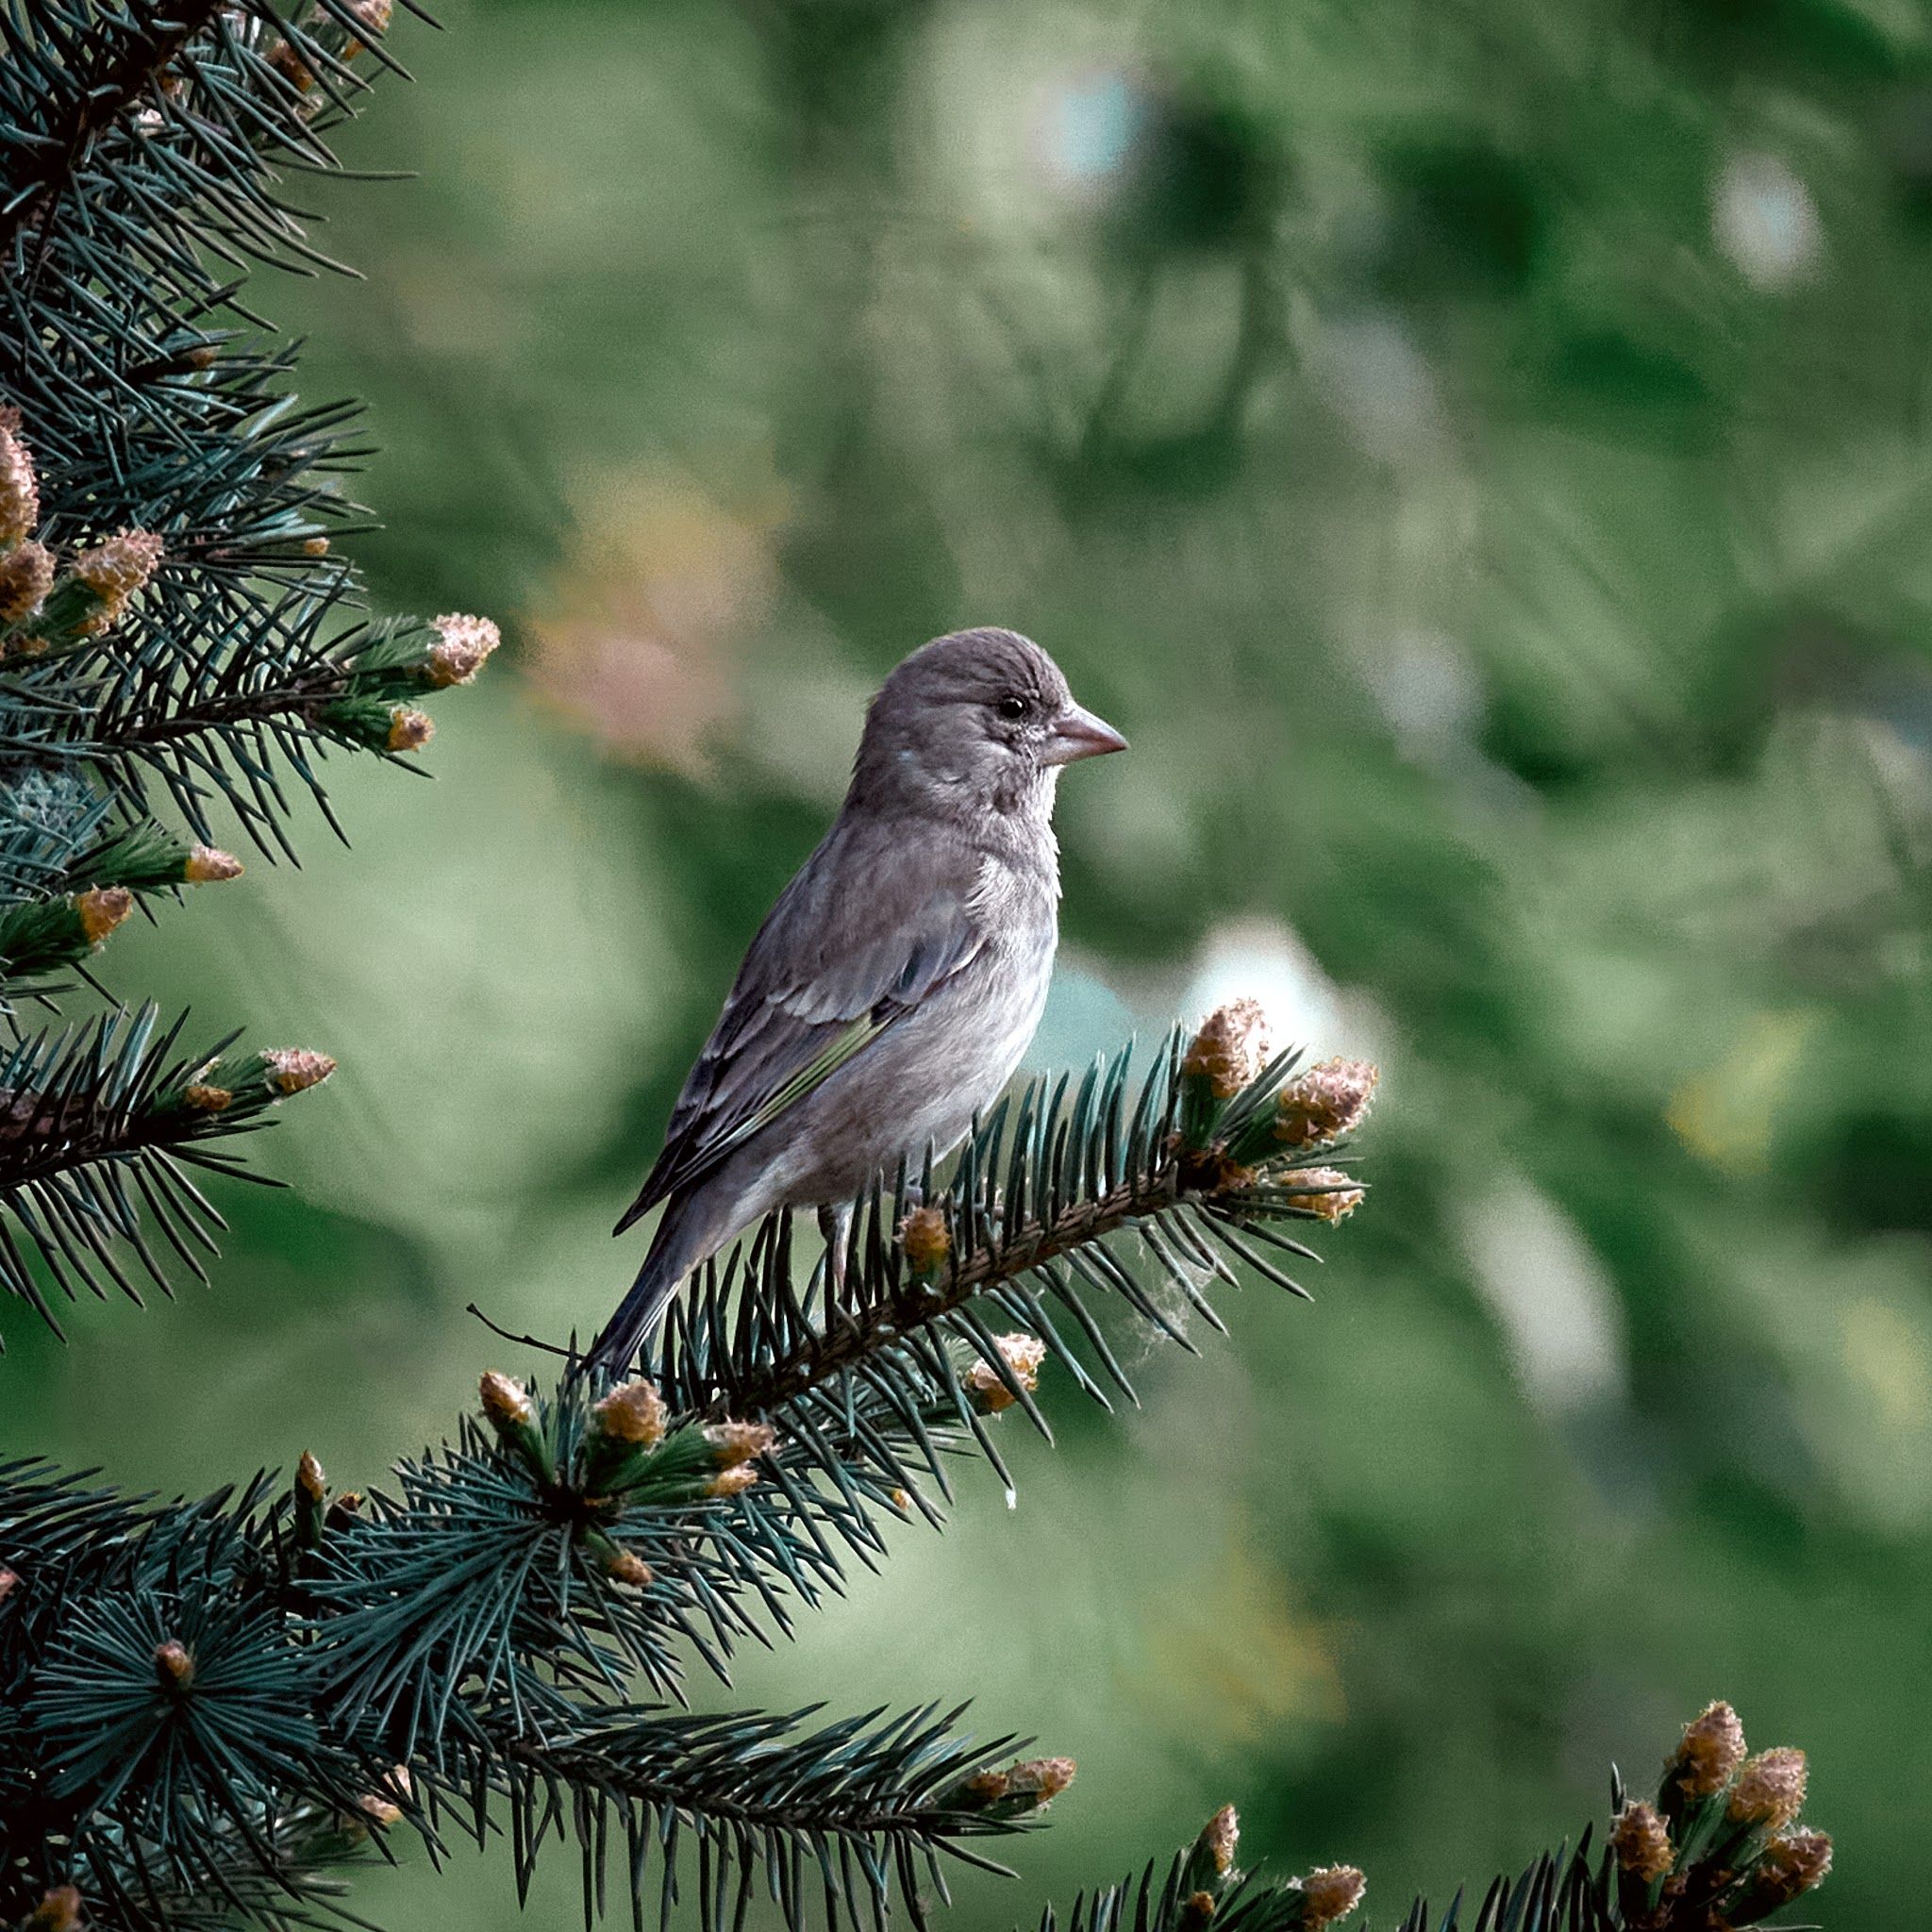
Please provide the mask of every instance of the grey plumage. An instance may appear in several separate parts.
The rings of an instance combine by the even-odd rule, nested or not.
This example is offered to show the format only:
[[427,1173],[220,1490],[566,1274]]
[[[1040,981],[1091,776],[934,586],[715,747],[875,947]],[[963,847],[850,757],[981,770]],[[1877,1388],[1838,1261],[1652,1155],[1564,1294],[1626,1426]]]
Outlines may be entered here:
[[739,1230],[779,1206],[827,1208],[847,1201],[901,1157],[951,1149],[1012,1074],[1039,1022],[1057,942],[1059,866],[1050,820],[1060,765],[1125,744],[1117,732],[1074,703],[1059,670],[1041,648],[1012,631],[978,628],[934,640],[899,665],[871,703],[848,792],[833,827],[781,895],[750,947],[718,1021],[674,1108],[664,1147],[618,1233],[662,1202],[664,1210],[636,1283],[591,1349],[590,1361],[617,1370],[631,1358],[689,1272]]

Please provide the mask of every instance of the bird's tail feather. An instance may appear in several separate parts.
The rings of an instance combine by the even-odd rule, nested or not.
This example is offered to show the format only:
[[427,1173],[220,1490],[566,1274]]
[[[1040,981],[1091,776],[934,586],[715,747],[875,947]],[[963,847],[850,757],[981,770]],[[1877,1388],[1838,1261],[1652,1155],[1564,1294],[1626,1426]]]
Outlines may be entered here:
[[690,1272],[710,1245],[689,1203],[675,1200],[668,1205],[637,1277],[620,1306],[591,1345],[583,1361],[584,1370],[602,1370],[615,1376],[627,1369],[662,1318],[663,1312]]

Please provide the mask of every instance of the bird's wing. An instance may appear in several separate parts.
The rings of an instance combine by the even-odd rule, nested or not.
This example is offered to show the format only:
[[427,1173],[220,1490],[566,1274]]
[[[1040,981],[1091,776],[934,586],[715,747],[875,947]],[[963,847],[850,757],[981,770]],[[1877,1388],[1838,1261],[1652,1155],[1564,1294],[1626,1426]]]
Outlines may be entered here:
[[966,847],[924,841],[910,849],[877,822],[841,823],[782,894],[753,942],[716,1026],[686,1081],[668,1124],[665,1145],[619,1232],[667,1196],[691,1184],[816,1089],[977,953],[986,937],[973,891],[979,875],[978,856]]

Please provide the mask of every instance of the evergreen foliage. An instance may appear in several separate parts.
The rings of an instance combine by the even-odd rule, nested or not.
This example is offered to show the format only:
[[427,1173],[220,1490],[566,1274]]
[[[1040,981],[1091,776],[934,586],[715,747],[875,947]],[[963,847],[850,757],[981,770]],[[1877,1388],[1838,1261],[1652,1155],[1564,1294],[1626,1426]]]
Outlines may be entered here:
[[496,639],[484,621],[450,616],[426,625],[366,621],[353,572],[330,545],[362,520],[340,485],[354,458],[351,405],[303,407],[289,389],[296,350],[272,341],[244,298],[249,269],[333,266],[306,242],[287,177],[334,167],[325,134],[380,62],[388,0],[330,0],[298,19],[272,7],[69,3],[13,8],[0,22],[0,998],[19,1035],[0,1072],[0,1283],[58,1325],[48,1295],[169,1284],[158,1248],[195,1274],[220,1219],[192,1172],[242,1173],[208,1141],[261,1125],[271,1105],[326,1075],[325,1056],[235,1056],[235,1038],[184,1051],[182,1021],[162,1027],[153,1009],[26,1029],[22,1006],[50,1009],[121,921],[193,885],[235,878],[242,863],[211,843],[220,821],[268,857],[291,856],[290,809],[297,788],[327,810],[319,767],[330,748],[366,749],[401,761],[428,741],[422,693],[473,677]]
[[[616,1899],[668,1924],[681,1903],[717,1932],[768,1895],[788,1927],[922,1923],[951,1859],[995,1868],[990,1842],[1028,1831],[1074,1776],[1072,1761],[963,1735],[959,1711],[694,1715],[678,1707],[688,1656],[715,1673],[881,1553],[883,1515],[939,1517],[956,1456],[999,1457],[992,1418],[1016,1407],[1044,1432],[1037,1383],[1049,1358],[1095,1399],[1133,1391],[1108,1331],[1122,1315],[1187,1345],[1186,1310],[1219,1327],[1208,1286],[1249,1272],[1300,1293],[1274,1256],[1313,1258],[1291,1228],[1352,1213],[1364,1190],[1337,1161],[1370,1103],[1373,1068],[1271,1055],[1257,1010],[1237,1002],[1132,1079],[1127,1055],[1005,1102],[946,1173],[905,1171],[858,1203],[842,1246],[803,1258],[781,1215],[706,1271],[630,1381],[593,1380],[570,1351],[554,1392],[486,1374],[480,1419],[400,1470],[396,1493],[336,1494],[307,1454],[286,1490],[264,1475],[197,1501],[137,1499],[33,1462],[0,1470],[0,1924],[44,1931],[310,1925],[345,1914],[336,1865],[411,1829],[428,1849],[507,1832],[522,1888],[553,1840],[577,1844],[587,1920]],[[8,323],[0,337],[0,953],[16,1041],[0,1077],[0,1278],[53,1321],[49,1291],[137,1293],[129,1257],[165,1288],[160,1244],[197,1273],[220,1220],[189,1171],[242,1172],[210,1145],[329,1074],[308,1049],[189,1048],[151,1006],[27,1030],[21,1008],[51,1008],[134,907],[242,870],[211,839],[229,824],[264,857],[291,856],[291,804],[333,747],[406,759],[429,735],[417,697],[473,676],[496,640],[481,619],[370,623],[330,542],[359,516],[337,492],[348,412],[299,408],[242,291],[250,263],[319,268],[282,180],[334,164],[323,137],[380,62],[387,0],[321,0],[298,21],[271,6],[36,0],[0,16],[0,232]],[[1829,1846],[1791,1829],[1804,1779],[1795,1753],[1750,1758],[1718,1707],[1689,1729],[1653,1806],[1623,1806],[1603,1858],[1555,1857],[1487,1894],[1477,1929],[1745,1927],[1818,1882]],[[1165,1870],[1075,1905],[1078,1930],[1318,1932],[1356,1907],[1361,1874],[1336,1865],[1281,1884],[1241,1876],[1228,1812]]]

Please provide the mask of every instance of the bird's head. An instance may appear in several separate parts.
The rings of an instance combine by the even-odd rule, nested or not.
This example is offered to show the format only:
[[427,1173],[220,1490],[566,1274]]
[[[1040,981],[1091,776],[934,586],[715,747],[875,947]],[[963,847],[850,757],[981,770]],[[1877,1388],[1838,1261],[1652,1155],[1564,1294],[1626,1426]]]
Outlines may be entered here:
[[977,628],[941,636],[914,652],[894,670],[872,702],[855,769],[853,798],[862,803],[987,806],[998,811],[1049,810],[1059,768],[1075,760],[1127,747],[1120,732],[1075,702],[1063,675],[1044,649],[1009,629]]

